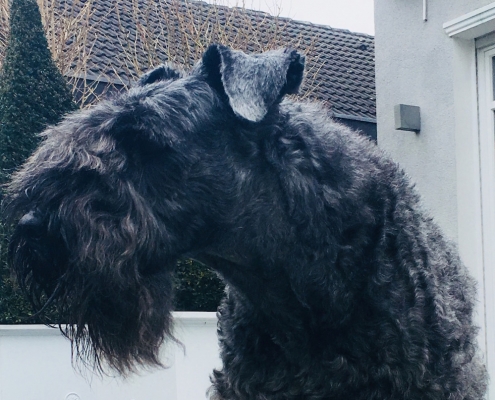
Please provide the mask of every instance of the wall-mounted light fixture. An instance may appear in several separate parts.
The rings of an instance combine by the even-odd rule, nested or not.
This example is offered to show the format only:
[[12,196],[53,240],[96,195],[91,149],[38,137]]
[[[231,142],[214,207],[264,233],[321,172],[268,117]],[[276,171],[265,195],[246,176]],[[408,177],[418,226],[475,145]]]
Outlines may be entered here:
[[416,106],[402,104],[398,104],[394,106],[395,125],[395,129],[397,130],[412,131],[418,133],[421,129],[420,107]]

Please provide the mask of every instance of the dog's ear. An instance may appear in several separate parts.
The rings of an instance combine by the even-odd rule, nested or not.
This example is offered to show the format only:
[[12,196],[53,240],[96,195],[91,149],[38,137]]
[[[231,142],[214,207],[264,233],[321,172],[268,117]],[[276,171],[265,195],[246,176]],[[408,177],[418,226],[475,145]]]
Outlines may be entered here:
[[174,80],[178,79],[182,77],[182,73],[169,65],[161,65],[142,75],[136,83],[136,86],[143,86],[166,80]]
[[226,94],[230,105],[236,115],[253,122],[259,122],[264,118],[271,106],[281,100],[284,95],[297,93],[303,78],[305,57],[291,49],[281,49],[254,55],[247,55],[240,51],[236,51],[221,45],[211,45],[202,57],[202,68],[207,77],[208,83],[214,88]]

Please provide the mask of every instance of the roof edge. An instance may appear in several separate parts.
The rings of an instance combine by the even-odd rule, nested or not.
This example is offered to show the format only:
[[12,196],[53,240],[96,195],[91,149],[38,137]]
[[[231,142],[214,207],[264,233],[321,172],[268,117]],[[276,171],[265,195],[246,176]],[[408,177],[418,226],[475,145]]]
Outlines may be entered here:
[[377,124],[377,120],[373,118],[357,116],[345,114],[335,113],[333,113],[333,117],[340,119],[345,119],[358,121],[363,122],[372,123]]
[[[131,85],[132,81],[125,83],[119,79],[114,79],[103,76],[98,76],[93,73],[87,73],[86,75],[80,74],[76,74],[68,73],[64,76],[84,80],[89,80],[94,82],[98,82],[120,86]],[[337,113],[333,112],[332,115],[334,118],[351,120],[356,121],[377,124],[377,119],[375,118],[366,117],[347,114]]]
[[344,28],[337,28],[326,24],[316,23],[308,21],[295,19],[291,17],[272,14],[268,12],[247,7],[243,6],[230,6],[218,4],[212,4],[207,2],[203,0],[191,0],[190,3],[201,3],[210,6],[227,9],[240,9],[249,12],[262,14],[268,17],[275,18],[280,20],[294,22],[302,25],[306,25],[318,28],[329,29],[343,33],[346,33],[357,36],[361,36],[369,39],[374,40],[375,36],[367,33],[361,32],[352,31],[348,29]]

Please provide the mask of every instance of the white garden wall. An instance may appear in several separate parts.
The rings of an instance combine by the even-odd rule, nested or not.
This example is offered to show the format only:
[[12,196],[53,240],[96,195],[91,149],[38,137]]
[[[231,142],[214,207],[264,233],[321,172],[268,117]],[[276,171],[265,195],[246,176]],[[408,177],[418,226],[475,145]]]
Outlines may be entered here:
[[0,400],[200,400],[206,398],[206,390],[210,386],[209,377],[213,368],[222,366],[218,354],[218,346],[216,334],[216,313],[175,312],[175,335],[185,346],[185,353],[177,345],[169,344],[162,349],[164,363],[172,367],[164,370],[143,371],[139,376],[133,376],[126,380],[116,377],[100,378],[87,370],[76,372],[71,365],[71,353],[69,341],[62,336],[58,330],[38,325],[20,325],[14,326],[0,325]]

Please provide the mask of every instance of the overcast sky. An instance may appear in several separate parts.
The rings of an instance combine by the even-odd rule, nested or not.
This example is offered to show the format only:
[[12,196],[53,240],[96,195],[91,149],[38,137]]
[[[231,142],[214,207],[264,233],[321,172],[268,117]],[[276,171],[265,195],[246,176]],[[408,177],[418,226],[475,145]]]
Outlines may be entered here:
[[[244,0],[246,8],[255,9],[277,14],[298,20],[311,22],[319,24],[328,25],[335,28],[341,28],[348,29],[355,32],[360,32],[374,35],[374,15],[373,0]],[[206,1],[233,6],[237,4],[242,6],[243,0],[208,0]]]

